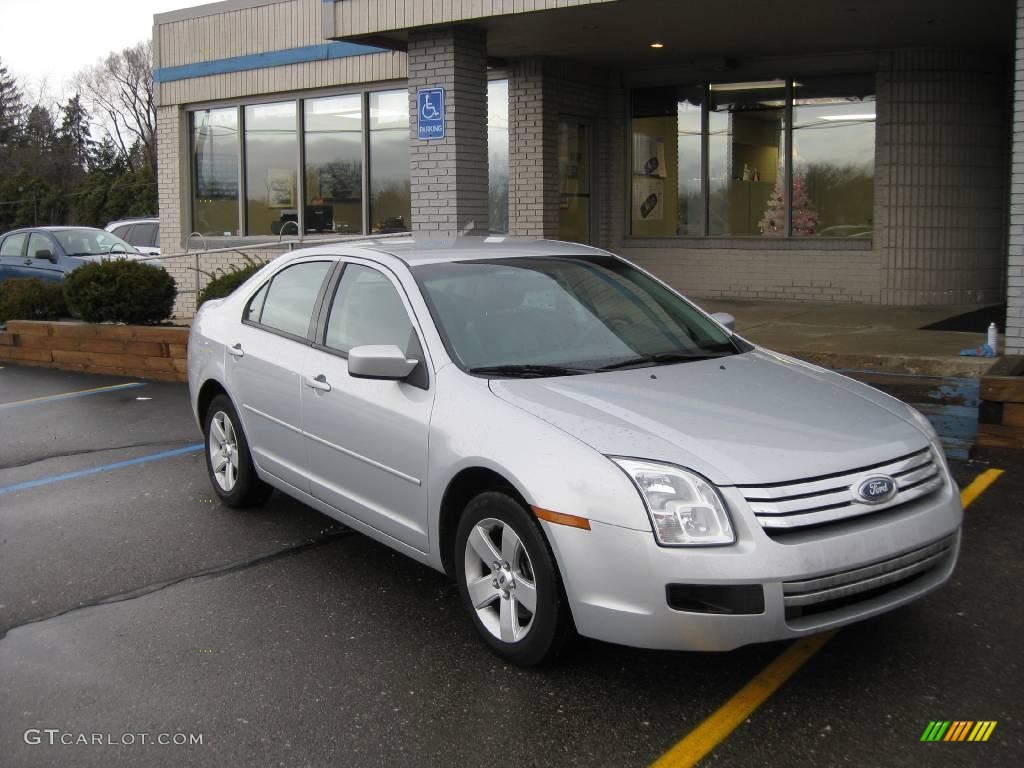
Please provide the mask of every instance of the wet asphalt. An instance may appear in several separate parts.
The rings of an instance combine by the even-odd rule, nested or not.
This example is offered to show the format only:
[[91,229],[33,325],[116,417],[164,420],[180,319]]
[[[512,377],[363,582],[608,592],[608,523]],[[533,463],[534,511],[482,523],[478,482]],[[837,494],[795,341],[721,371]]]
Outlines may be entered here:
[[[450,581],[276,492],[260,510],[230,511],[213,501],[184,385],[153,383],[58,401],[30,399],[119,384],[128,380],[8,366],[0,370],[0,766],[467,765],[641,766],[649,764],[713,712],[787,646],[777,643],[720,654],[653,653],[579,639],[557,665],[527,672],[501,663],[477,640]],[[706,759],[706,766],[1019,765],[1024,761],[1024,676],[1021,671],[1024,630],[1024,458],[1010,456],[954,465],[962,486],[992,465],[1006,472],[967,512],[960,566],[946,587],[905,609],[844,629]],[[989,742],[921,744],[921,732],[932,719],[998,720]],[[201,734],[201,745],[143,744],[140,734]],[[80,744],[80,734],[123,743]]]

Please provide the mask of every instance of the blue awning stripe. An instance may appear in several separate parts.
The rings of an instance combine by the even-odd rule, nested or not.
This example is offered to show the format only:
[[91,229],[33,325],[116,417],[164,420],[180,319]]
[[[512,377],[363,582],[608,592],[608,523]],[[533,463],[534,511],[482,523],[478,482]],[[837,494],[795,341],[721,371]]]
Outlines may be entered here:
[[385,52],[389,49],[346,42],[331,42],[326,43],[263,53],[220,59],[158,69],[154,71],[154,80],[159,83],[165,83],[186,79],[289,65],[294,64],[328,60]]

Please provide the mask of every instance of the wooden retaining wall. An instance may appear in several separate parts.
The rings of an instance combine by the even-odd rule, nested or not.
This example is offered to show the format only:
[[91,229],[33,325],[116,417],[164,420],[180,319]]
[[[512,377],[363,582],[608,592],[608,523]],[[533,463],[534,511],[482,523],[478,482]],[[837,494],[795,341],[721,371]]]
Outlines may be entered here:
[[6,332],[0,333],[0,362],[94,373],[183,382],[187,379],[187,342],[189,329],[185,327],[160,327],[90,324],[69,321],[63,322],[12,321],[7,322]]
[[1006,356],[1001,360],[981,378],[978,435],[977,443],[980,448],[997,448],[1024,449],[1024,356]]

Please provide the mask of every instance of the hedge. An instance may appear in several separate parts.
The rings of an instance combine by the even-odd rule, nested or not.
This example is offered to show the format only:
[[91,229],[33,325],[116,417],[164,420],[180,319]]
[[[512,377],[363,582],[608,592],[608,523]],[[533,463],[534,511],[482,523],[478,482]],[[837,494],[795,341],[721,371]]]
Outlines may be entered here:
[[10,320],[55,320],[68,316],[68,308],[65,301],[62,282],[45,282],[36,278],[15,278],[0,282],[0,323]]
[[229,270],[213,278],[203,289],[199,294],[198,301],[199,306],[209,300],[223,298],[229,295],[250,277],[266,264],[262,262],[247,259],[246,265],[241,267],[234,266]]
[[177,290],[174,280],[164,269],[124,258],[86,264],[67,274],[64,281],[64,293],[68,307],[73,315],[89,322],[120,322],[130,324],[156,323],[168,319],[171,315]]

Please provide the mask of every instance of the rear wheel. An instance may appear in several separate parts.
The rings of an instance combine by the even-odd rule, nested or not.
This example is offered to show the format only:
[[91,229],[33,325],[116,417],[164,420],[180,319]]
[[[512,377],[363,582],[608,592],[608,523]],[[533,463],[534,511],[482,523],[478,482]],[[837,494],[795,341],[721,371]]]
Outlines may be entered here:
[[229,398],[225,395],[219,395],[213,399],[207,411],[205,421],[206,463],[214,491],[225,505],[232,507],[246,507],[260,505],[269,494],[272,489],[259,478],[252,462],[249,447],[236,412]]
[[499,655],[517,664],[528,666],[539,664],[556,656],[571,632],[572,622],[554,557],[539,525],[518,501],[501,492],[485,492],[472,500],[465,510],[456,535],[455,565],[460,594],[481,637]]

